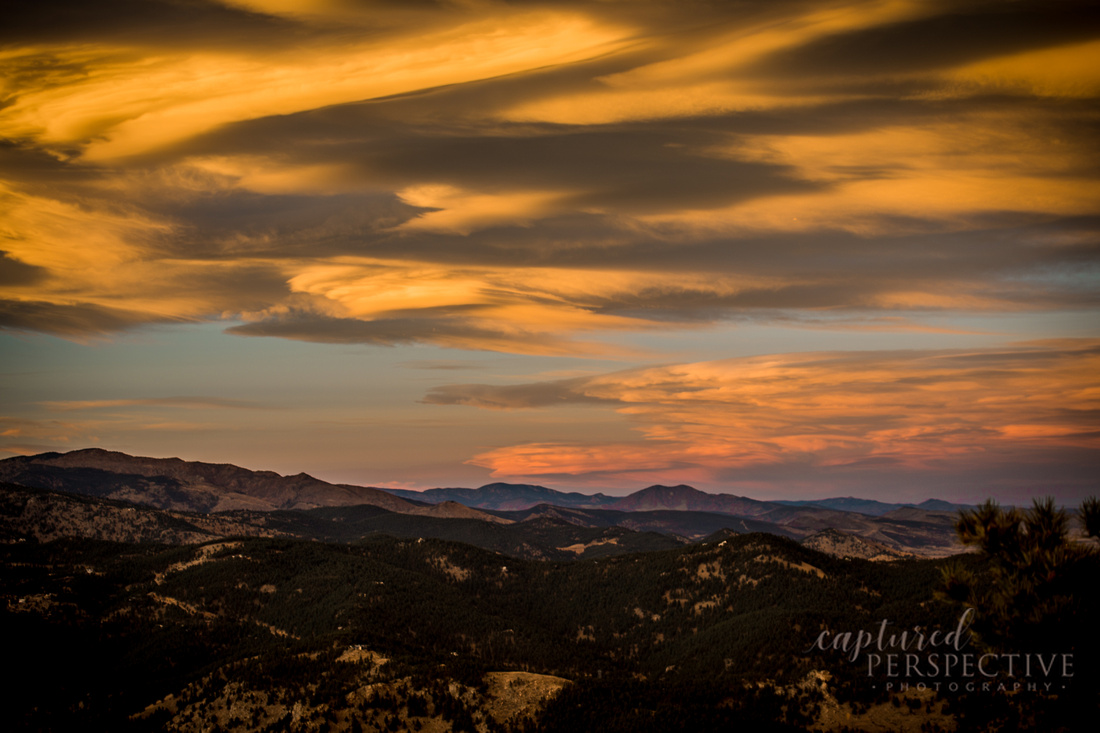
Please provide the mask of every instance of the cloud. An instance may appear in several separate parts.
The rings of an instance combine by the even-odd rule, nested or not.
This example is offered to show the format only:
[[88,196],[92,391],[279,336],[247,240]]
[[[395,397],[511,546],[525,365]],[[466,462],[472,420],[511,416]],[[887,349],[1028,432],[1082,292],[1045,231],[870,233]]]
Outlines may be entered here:
[[[931,474],[944,465],[1001,467],[1022,456],[1043,462],[1042,454],[1063,455],[1068,449],[1092,456],[1100,445],[1100,408],[1094,380],[1100,363],[1100,343],[1092,339],[1040,342],[977,350],[806,353],[773,355],[628,370],[592,377],[523,385],[450,385],[430,391],[425,402],[490,408],[536,408],[565,403],[605,403],[632,421],[645,439],[635,443],[539,443],[502,446],[474,457],[471,463],[492,469],[497,477],[636,475],[648,471],[689,471],[715,480],[745,472],[786,465],[848,471],[874,466]],[[1052,477],[1064,471],[1051,460]]]
[[449,405],[466,405],[489,409],[515,409],[554,406],[566,404],[597,404],[612,403],[616,401],[583,394],[583,385],[588,380],[575,378],[551,382],[506,386],[494,386],[475,384],[461,384],[441,386],[429,391],[423,401],[428,404]]
[[291,310],[264,317],[260,320],[226,328],[227,333],[244,336],[267,336],[321,343],[393,346],[400,344],[429,343],[451,348],[525,354],[556,355],[625,355],[628,350],[591,342],[584,342],[560,337],[550,332],[523,329],[505,324],[498,326],[480,319],[451,314],[444,309],[434,316],[421,313],[414,317],[360,319],[332,317],[307,310]]
[[[95,432],[104,424],[100,421],[81,421],[77,422],[52,419],[42,420],[9,416],[0,416],[0,440],[3,444],[0,449],[22,454],[21,443],[12,443],[12,439],[48,441],[45,445],[68,445],[80,442],[96,442]],[[35,444],[34,447],[38,448],[43,444]],[[46,450],[53,450],[52,446]]]
[[[449,138],[419,141],[405,149],[390,148],[381,154],[367,157],[363,164],[382,175],[470,186],[475,190],[491,190],[501,187],[568,192],[559,206],[571,208],[622,211],[630,213],[685,208],[708,209],[752,198],[814,189],[815,185],[796,179],[791,168],[736,160],[707,154],[706,141],[688,142],[683,136],[623,126],[617,128],[503,136],[485,135],[469,138]],[[477,164],[484,161],[496,161],[490,169]]]
[[121,407],[161,407],[195,409],[264,409],[261,404],[243,400],[211,397],[178,396],[180,397],[97,400],[83,400],[51,401],[40,403],[45,408],[52,411],[74,411]]
[[[178,39],[189,39],[189,29],[206,27],[210,30],[181,47],[158,47],[147,38],[134,43],[105,32],[98,40],[99,54],[82,45],[54,52],[54,56],[82,67],[83,74],[66,78],[67,84],[23,88],[15,94],[0,130],[12,136],[32,135],[55,145],[82,143],[85,161],[109,161],[152,152],[229,123],[411,92],[576,61],[605,53],[622,40],[622,32],[576,13],[515,9],[473,18],[451,17],[452,24],[441,28],[411,26],[378,34],[378,27],[361,27],[361,35],[333,33],[325,24],[280,38],[266,39],[266,48],[251,48],[247,40],[222,49],[219,34],[234,37],[234,21],[212,19],[210,26],[179,25]],[[147,18],[138,13],[132,20],[153,34],[172,27],[173,19],[160,14]],[[6,60],[26,74],[27,57],[12,53]],[[214,6],[236,20],[241,13]],[[247,15],[247,27],[254,28],[258,19]],[[154,9],[180,6],[156,3]],[[283,24],[261,16],[262,23]],[[201,42],[210,37],[213,48]]]
[[944,3],[936,14],[825,35],[793,48],[782,49],[761,60],[755,70],[767,76],[779,74],[803,77],[833,77],[839,75],[893,74],[954,67],[981,59],[1075,43],[1095,37],[1100,14],[1094,3],[1074,0],[1050,3],[1004,3],[979,0],[978,2]]
[[[68,450],[113,441],[114,445],[124,450],[141,442],[148,432],[179,433],[198,434],[204,439],[221,431],[251,433],[264,428],[253,423],[249,412],[271,410],[268,405],[254,401],[208,396],[172,396],[168,397],[40,401],[33,404],[33,408],[15,407],[21,414],[0,415],[0,451],[19,455],[58,450]],[[207,420],[181,419],[180,410],[203,411]]]
[[149,47],[212,44],[235,48],[261,37],[274,36],[271,40],[291,41],[294,37],[294,25],[273,16],[206,0],[190,0],[183,2],[168,0],[110,0],[93,5],[75,0],[55,0],[44,6],[31,0],[13,0],[5,7],[5,22],[0,34],[0,43],[25,45],[87,42],[92,41],[144,45]]
[[6,252],[0,251],[0,285],[7,286],[35,285],[43,280],[47,271],[43,268],[31,265],[9,258]]
[[617,355],[613,335],[733,321],[912,329],[927,315],[1095,310],[1100,159],[1094,143],[1099,37],[1092,5],[1080,2],[600,3],[367,3],[242,0],[229,3],[115,0],[97,5],[17,3],[0,35],[0,78],[4,78],[0,152],[0,327],[87,338],[152,323],[238,321],[228,332],[319,342],[386,345],[415,343],[529,354]]
[[437,371],[455,371],[478,370],[486,368],[486,365],[474,362],[461,362],[438,360],[417,360],[403,362],[399,365],[406,369],[415,369]]
[[[146,313],[88,305],[68,305],[39,301],[22,301],[0,300],[0,328],[18,331],[36,331],[81,340],[94,337],[101,337],[113,333],[130,329],[157,321]],[[172,318],[160,322],[179,322],[184,319]]]
[[0,445],[0,453],[8,454],[12,456],[28,456],[56,450],[58,446],[54,444],[44,443],[9,443]]

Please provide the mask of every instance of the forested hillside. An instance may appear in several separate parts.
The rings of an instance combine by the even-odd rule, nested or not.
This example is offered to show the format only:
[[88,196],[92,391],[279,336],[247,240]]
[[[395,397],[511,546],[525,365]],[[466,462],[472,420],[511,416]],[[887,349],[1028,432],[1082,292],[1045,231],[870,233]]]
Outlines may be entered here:
[[[505,523],[393,513],[376,506],[318,508],[306,511],[187,513],[8,485],[0,487],[0,617],[11,640],[9,660],[18,673],[4,688],[5,723],[13,730],[326,731],[382,730],[555,732],[661,730],[943,730],[1074,730],[1075,722],[1098,712],[1095,619],[1099,552],[1067,535],[1067,516],[1048,503],[1025,514],[989,506],[960,518],[961,536],[977,552],[946,559],[899,559],[881,546],[830,530],[806,545],[774,534],[723,529],[698,542],[616,526],[579,527],[572,513],[604,510],[538,511]],[[1093,501],[1082,525],[1095,538],[1100,512]]]
[[489,672],[528,672],[571,681],[533,728],[565,729],[578,705],[588,720],[619,720],[626,700],[646,699],[637,716],[708,724],[750,717],[805,726],[815,720],[825,699],[810,672],[831,669],[830,693],[862,706],[884,697],[858,680],[858,671],[841,659],[806,652],[819,628],[854,628],[886,617],[901,625],[950,621],[954,610],[930,606],[939,563],[928,561],[883,564],[835,559],[771,535],[749,535],[680,549],[562,563],[517,560],[459,543],[379,537],[353,546],[280,539],[249,538],[183,547],[64,540],[48,544],[22,543],[3,546],[4,627],[16,637],[36,640],[13,661],[22,672],[10,690],[9,718],[27,728],[192,729],[212,716],[230,730],[277,729],[291,719],[299,730],[348,729],[372,721],[402,720],[401,726],[445,719],[496,730],[510,721],[493,717]]

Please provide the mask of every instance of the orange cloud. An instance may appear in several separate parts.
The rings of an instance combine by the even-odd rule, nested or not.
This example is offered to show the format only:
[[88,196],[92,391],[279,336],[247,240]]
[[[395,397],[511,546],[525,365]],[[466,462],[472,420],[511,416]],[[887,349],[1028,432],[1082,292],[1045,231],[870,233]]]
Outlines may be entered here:
[[473,20],[446,29],[387,37],[383,43],[327,39],[326,43],[304,44],[273,55],[245,48],[238,51],[165,51],[159,53],[119,46],[68,48],[34,47],[8,51],[0,56],[0,69],[28,64],[31,58],[48,57],[53,64],[82,64],[87,72],[63,85],[21,90],[0,123],[0,135],[16,138],[31,137],[53,146],[83,144],[86,161],[105,161],[154,151],[230,123],[462,83],[576,61],[607,52],[622,42],[623,30],[600,26],[582,15],[544,12],[516,12]]
[[599,86],[594,90],[556,96],[519,104],[500,113],[505,119],[563,124],[606,124],[630,120],[711,115],[737,110],[790,107],[826,101],[829,96],[818,93],[792,93],[782,86],[744,74],[744,68],[764,57],[824,37],[871,26],[915,18],[928,14],[928,8],[917,2],[871,0],[841,4],[833,4],[798,15],[789,15],[779,22],[772,16],[757,22],[735,23],[731,29],[705,36],[696,32],[692,37],[693,45],[675,45],[675,41],[658,36],[647,41],[673,58],[597,78]]
[[[0,437],[8,439],[19,438],[46,441],[50,444],[59,444],[65,446],[83,441],[97,442],[95,433],[103,428],[104,421],[82,421],[78,422],[54,420],[40,420],[8,416],[0,416]],[[13,446],[6,445],[1,450],[15,451]]]
[[259,404],[242,400],[207,397],[168,397],[166,398],[151,398],[129,399],[51,401],[40,403],[45,408],[52,411],[98,410],[104,408],[127,407],[160,407],[194,409],[255,409],[262,408]]
[[[0,32],[0,136],[12,141],[0,145],[0,325],[85,338],[145,323],[243,319],[231,332],[335,342],[409,343],[534,354],[622,356],[630,351],[589,338],[746,318],[838,328],[921,329],[920,313],[1045,311],[1094,307],[1094,209],[1100,194],[1088,100],[1097,92],[1097,43],[1066,10],[1030,4],[956,9],[914,0],[855,0],[822,4],[541,4],[535,9],[476,2],[409,7],[328,0],[235,0],[201,5],[211,21],[181,29],[178,3],[154,4],[139,18],[108,1],[90,17],[60,18],[29,5]],[[934,29],[951,33],[927,45]]]
[[[816,353],[745,358],[635,370],[558,383],[574,392],[573,402],[585,399],[609,402],[635,423],[647,440],[633,444],[532,444],[505,446],[479,455],[470,462],[492,469],[496,477],[603,474],[682,468],[704,469],[713,476],[737,467],[810,462],[819,466],[841,466],[882,460],[899,468],[922,469],[941,461],[1001,452],[1026,446],[1100,448],[1100,395],[1094,376],[1100,372],[1100,341],[1037,343],[970,351]],[[497,408],[507,398],[523,405],[524,389],[515,385],[498,394],[482,384],[473,399],[462,399],[462,388],[452,387],[429,395],[428,402],[474,404],[483,399]]]
[[1094,98],[1100,93],[1100,41],[1089,42],[991,58],[958,68],[951,72],[951,76],[967,86],[1016,93],[1021,92],[1053,97]]

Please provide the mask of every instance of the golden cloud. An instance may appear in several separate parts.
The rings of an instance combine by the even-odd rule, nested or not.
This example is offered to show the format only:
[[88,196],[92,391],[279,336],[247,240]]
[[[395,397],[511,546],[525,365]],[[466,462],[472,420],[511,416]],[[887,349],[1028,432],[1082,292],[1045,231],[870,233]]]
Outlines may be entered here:
[[[1100,341],[1043,342],[969,351],[813,353],[774,355],[633,370],[558,383],[559,400],[610,404],[636,424],[646,440],[637,443],[587,444],[546,443],[505,446],[478,455],[470,463],[489,468],[499,477],[594,474],[619,475],[651,470],[691,469],[716,476],[733,469],[764,465],[797,464],[844,466],[876,461],[906,469],[927,468],[948,459],[982,460],[984,455],[1037,447],[1100,448],[1100,392],[1094,378],[1100,368]],[[482,405],[493,408],[547,403],[530,401],[526,394],[548,390],[545,385],[515,386],[495,390],[485,385],[457,385],[428,394],[428,403]]]
[[0,47],[4,105],[0,119],[0,325],[80,338],[148,322],[243,320],[233,333],[369,343],[427,342],[459,348],[584,355],[625,353],[585,337],[748,318],[872,328],[921,328],[920,314],[1095,308],[1095,203],[1100,197],[1094,138],[1097,40],[1071,13],[1090,8],[1018,3],[1007,9],[894,0],[740,6],[666,4],[541,4],[536,10],[491,3],[456,3],[434,8],[289,0],[239,0],[201,7],[219,27],[191,26],[168,44],[178,7],[151,3],[148,16],[119,18],[106,2],[100,24],[65,23],[30,9],[10,19],[13,37]]
[[124,47],[32,48],[6,51],[0,58],[0,70],[25,67],[47,57],[52,65],[82,65],[84,73],[65,84],[18,90],[0,123],[0,136],[30,138],[51,146],[82,144],[84,161],[104,161],[150,152],[229,123],[406,93],[572,62],[608,52],[622,41],[623,31],[597,25],[585,16],[542,12],[515,12],[477,20],[440,31],[387,38],[384,43],[328,42],[282,50],[276,56],[247,49],[235,52],[190,51],[161,54]]

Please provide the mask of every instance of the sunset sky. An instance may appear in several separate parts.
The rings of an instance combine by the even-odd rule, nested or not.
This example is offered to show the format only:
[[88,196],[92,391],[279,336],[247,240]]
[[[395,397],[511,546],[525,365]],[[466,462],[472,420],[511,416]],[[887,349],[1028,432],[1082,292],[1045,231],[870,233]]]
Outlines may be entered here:
[[0,26],[0,457],[89,447],[246,466],[363,485],[424,488],[505,481],[616,495],[662,482],[765,499],[856,495],[884,500],[995,499],[1012,503],[1047,494],[1071,504],[1100,488],[1100,6],[1093,0],[661,2],[286,0],[16,0]]

